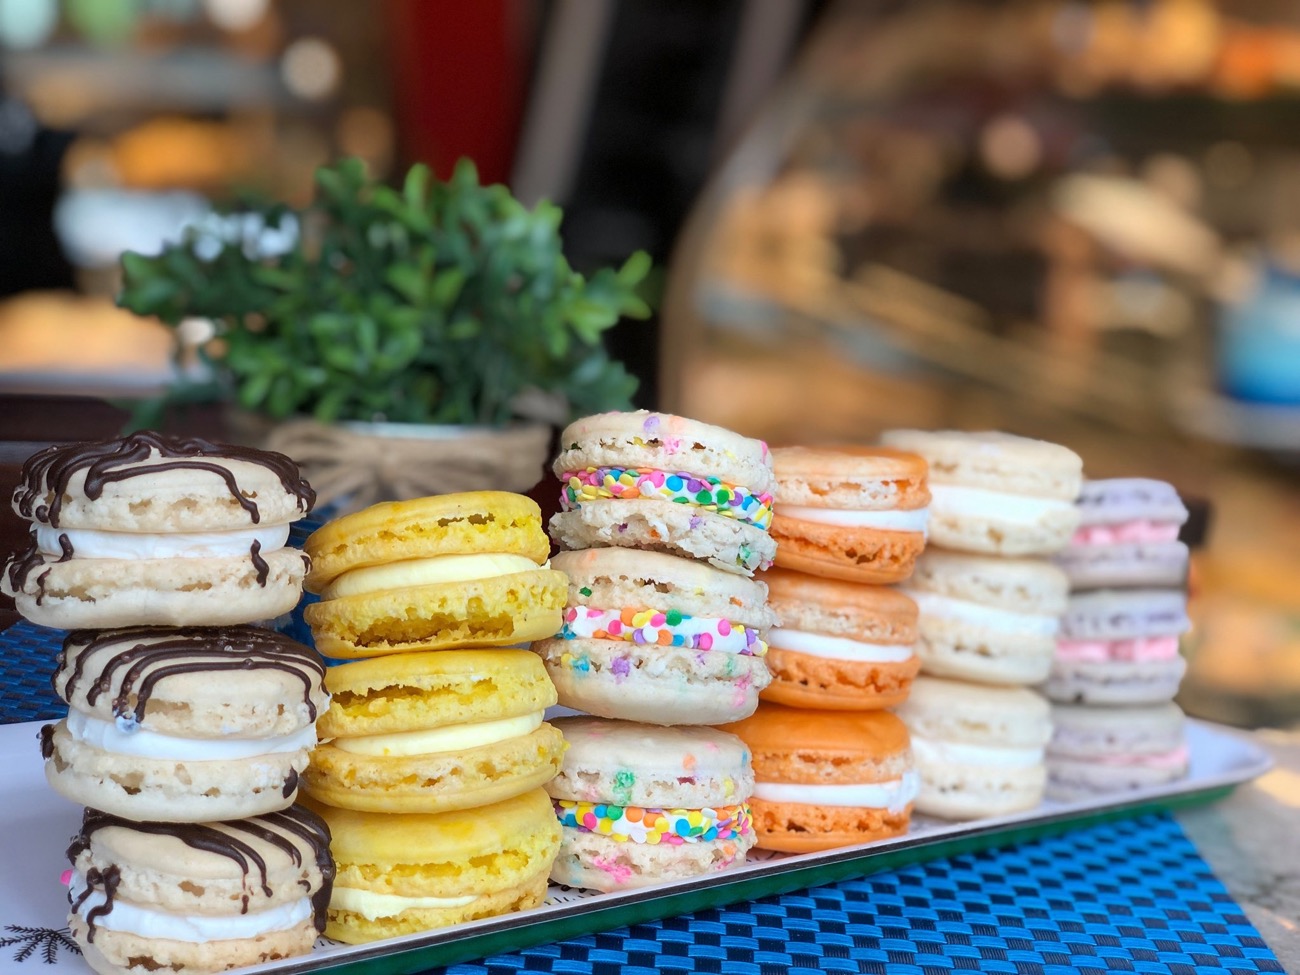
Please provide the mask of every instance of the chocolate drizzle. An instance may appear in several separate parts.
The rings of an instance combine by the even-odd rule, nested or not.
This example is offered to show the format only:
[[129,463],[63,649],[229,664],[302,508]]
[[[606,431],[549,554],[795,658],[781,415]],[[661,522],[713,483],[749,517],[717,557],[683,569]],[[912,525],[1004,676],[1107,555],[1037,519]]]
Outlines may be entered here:
[[[24,518],[58,527],[61,508],[73,475],[85,470],[83,493],[90,500],[98,500],[107,484],[170,470],[193,470],[213,474],[222,479],[232,498],[247,512],[255,525],[261,519],[257,504],[241,490],[232,471],[220,460],[235,460],[256,464],[274,473],[286,492],[296,497],[300,511],[309,512],[316,496],[292,460],[282,454],[191,438],[164,436],[148,430],[113,441],[50,446],[29,458],[22,470],[23,484],[13,493],[14,506]],[[163,458],[162,462],[137,466],[156,456]]]
[[277,670],[300,678],[303,686],[303,701],[313,722],[318,714],[313,696],[324,676],[324,665],[314,650],[275,632],[251,626],[199,628],[134,627],[108,631],[86,630],[72,631],[64,641],[64,661],[72,659],[74,648],[81,648],[60,695],[69,703],[89,672],[98,674],[85,692],[87,704],[93,707],[100,695],[111,690],[120,672],[120,685],[111,705],[114,716],[142,721],[157,683],[168,678],[191,673],[217,674],[224,671]]
[[[301,806],[292,806],[285,810],[243,820],[207,824],[133,822],[92,809],[85,809],[82,828],[67,850],[68,858],[75,866],[78,856],[90,849],[96,830],[115,826],[145,834],[175,837],[192,849],[226,858],[237,864],[243,873],[245,891],[252,873],[256,872],[256,882],[266,897],[272,896],[268,864],[256,841],[279,851],[296,866],[302,866],[304,846],[312,854],[321,876],[321,884],[311,896],[316,928],[322,933],[335,874],[335,866],[329,850],[330,838],[328,827],[317,815]],[[102,887],[107,903],[88,912],[86,919],[89,929],[88,940],[93,941],[95,921],[112,910],[113,900],[120,877],[120,867],[115,864],[102,871],[92,868],[86,872],[87,889],[71,906],[75,913],[94,888]],[[247,913],[248,894],[244,896],[241,913]]]
[[257,580],[260,587],[265,587],[269,571],[269,565],[264,558],[260,555],[261,547],[260,541],[255,539],[252,543],[250,549],[250,556],[255,569],[257,573]]
[[54,724],[47,724],[42,726],[39,732],[39,737],[42,757],[46,760],[52,758],[54,751],[53,739],[54,731]]
[[290,767],[289,773],[285,780],[282,791],[283,797],[287,799],[291,798],[297,790],[299,783],[299,774],[296,768]]
[[58,537],[58,541],[61,551],[61,556],[57,561],[60,563],[70,560],[74,555],[74,550],[70,540],[66,533],[61,533]]
[[[27,549],[14,556],[7,566],[8,581],[11,591],[16,593],[24,590],[31,572],[45,564],[44,556],[39,552],[34,537]],[[43,586],[44,574],[40,577]]]

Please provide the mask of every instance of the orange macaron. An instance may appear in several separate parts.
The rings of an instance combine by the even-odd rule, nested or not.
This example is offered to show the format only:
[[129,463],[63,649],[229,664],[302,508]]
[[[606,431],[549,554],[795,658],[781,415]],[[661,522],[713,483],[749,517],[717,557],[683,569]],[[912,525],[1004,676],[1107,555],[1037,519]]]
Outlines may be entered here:
[[777,542],[776,565],[812,574],[868,584],[890,584],[906,579],[925,544],[929,513],[928,466],[922,456],[886,447],[795,447],[776,448],[771,452],[779,491],[770,533]]
[[775,568],[761,575],[769,589],[769,605],[782,624],[768,632],[767,664],[773,681],[762,693],[762,699],[797,707],[834,710],[870,710],[894,707],[905,700],[921,664],[913,648],[918,638],[918,609],[914,600],[889,587],[856,584]]
[[758,848],[797,853],[824,850],[898,836],[906,832],[919,785],[906,728],[896,716],[886,711],[847,712],[815,711],[762,702],[755,715],[722,728],[742,739],[751,751],[755,782],[750,804]]

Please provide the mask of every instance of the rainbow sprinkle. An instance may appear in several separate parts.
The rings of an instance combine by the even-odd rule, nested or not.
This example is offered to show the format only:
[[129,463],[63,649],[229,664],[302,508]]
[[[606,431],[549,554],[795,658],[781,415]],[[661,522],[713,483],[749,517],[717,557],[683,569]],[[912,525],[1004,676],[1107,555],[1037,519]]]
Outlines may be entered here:
[[697,506],[703,509],[765,530],[769,529],[772,518],[773,497],[770,493],[754,494],[746,488],[726,483],[715,477],[650,470],[625,469],[614,467],[593,468],[565,473],[560,505],[567,511],[589,501],[608,499],[626,500],[647,498]]
[[652,845],[680,845],[693,842],[733,839],[751,832],[752,827],[751,813],[747,804],[697,809],[649,809],[632,806],[562,800],[553,800],[553,806],[562,826],[608,836],[615,841],[641,843]]
[[767,653],[767,644],[759,638],[757,629],[724,619],[692,616],[673,609],[665,611],[625,609],[618,611],[570,605],[565,611],[563,628],[558,636],[563,639],[582,639],[619,640],[641,645],[653,645],[701,650],[711,650],[760,657]]

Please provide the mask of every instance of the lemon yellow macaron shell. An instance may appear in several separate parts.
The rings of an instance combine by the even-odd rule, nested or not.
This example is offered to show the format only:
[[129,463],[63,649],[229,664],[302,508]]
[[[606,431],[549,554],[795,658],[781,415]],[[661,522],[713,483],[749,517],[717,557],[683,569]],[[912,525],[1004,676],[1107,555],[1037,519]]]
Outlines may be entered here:
[[539,656],[527,650],[498,648],[482,650],[445,650],[373,657],[327,668],[324,684],[331,697],[329,707],[317,720],[317,733],[322,740],[350,736],[388,734],[527,715],[555,705],[558,696]]
[[[315,802],[306,803],[329,825],[337,872],[325,935],[353,945],[538,906],[546,896],[547,878],[559,848],[561,829],[548,796],[538,788],[482,808],[426,815],[390,815],[332,808]],[[405,906],[388,898],[423,898],[446,903],[442,906]]]
[[497,490],[440,495],[407,501],[378,504],[329,522],[311,535],[303,546],[313,563],[304,583],[308,591],[318,593],[336,578],[352,570],[402,560],[461,554],[502,553],[522,555],[541,566],[550,554],[538,504],[525,496]]

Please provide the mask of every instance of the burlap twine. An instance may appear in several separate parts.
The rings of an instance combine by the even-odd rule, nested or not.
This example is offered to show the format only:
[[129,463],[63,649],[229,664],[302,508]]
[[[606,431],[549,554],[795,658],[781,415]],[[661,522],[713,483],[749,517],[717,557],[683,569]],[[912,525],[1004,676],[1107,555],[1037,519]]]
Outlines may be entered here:
[[549,446],[550,430],[546,425],[523,425],[504,429],[464,428],[464,432],[444,438],[407,437],[357,431],[306,419],[277,423],[266,435],[264,447],[286,454],[298,464],[316,492],[318,508],[334,503],[341,515],[381,501],[403,500],[437,494],[479,490],[526,491],[538,482]]

